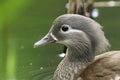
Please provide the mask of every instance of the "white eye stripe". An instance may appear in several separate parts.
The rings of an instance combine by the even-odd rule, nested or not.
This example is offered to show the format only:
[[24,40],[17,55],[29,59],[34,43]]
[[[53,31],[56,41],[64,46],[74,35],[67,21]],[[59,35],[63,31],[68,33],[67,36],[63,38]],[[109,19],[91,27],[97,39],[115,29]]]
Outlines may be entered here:
[[[64,33],[61,29],[61,32],[65,34],[76,33],[76,32],[79,33],[84,33],[82,30],[74,29],[69,26],[69,30],[65,32]],[[59,40],[55,37],[55,35],[51,33],[52,34],[50,34],[53,39],[57,41]]]
[[61,32],[64,33],[73,33],[74,32],[83,33],[83,31],[76,29],[70,28],[72,27],[66,24],[65,24],[61,26],[67,26],[69,28],[68,31],[63,31],[61,28]]
[[75,29],[71,29],[67,32],[71,33],[69,32],[76,32],[80,33],[83,32],[83,31]]
[[77,29],[73,29],[71,28],[67,31],[63,33],[75,33],[75,32],[79,33],[83,33],[83,31]]

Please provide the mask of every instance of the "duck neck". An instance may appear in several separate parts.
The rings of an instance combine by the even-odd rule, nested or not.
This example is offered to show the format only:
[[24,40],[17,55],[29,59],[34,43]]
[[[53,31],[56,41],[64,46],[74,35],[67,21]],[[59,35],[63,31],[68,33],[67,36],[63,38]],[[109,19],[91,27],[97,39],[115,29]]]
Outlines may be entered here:
[[80,46],[68,47],[67,51],[66,56],[65,58],[69,58],[67,59],[71,62],[76,62],[77,61],[81,63],[87,63],[91,62],[94,58],[94,53],[91,46],[90,45],[86,46],[84,45],[83,47],[82,45]]
[[90,48],[91,47],[86,46],[88,47],[83,46],[85,47],[80,46],[76,47],[75,46],[73,47],[68,47],[66,55],[62,61],[61,61],[56,70],[54,74],[54,79],[57,80],[77,80],[77,79],[81,73],[88,65],[94,58],[93,54],[92,56],[92,52]]

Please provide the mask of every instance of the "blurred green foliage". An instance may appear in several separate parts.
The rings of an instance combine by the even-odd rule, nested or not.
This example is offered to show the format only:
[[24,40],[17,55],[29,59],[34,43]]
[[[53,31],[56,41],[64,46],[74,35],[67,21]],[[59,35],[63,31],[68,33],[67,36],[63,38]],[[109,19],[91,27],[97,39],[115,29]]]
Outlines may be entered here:
[[[16,57],[16,48],[14,47],[17,47],[13,44],[15,44],[15,40],[10,37],[9,31],[8,28],[9,30],[9,25],[7,24],[10,24],[13,20],[14,19],[18,16],[18,13],[19,15],[22,11],[23,10],[31,3],[31,0],[0,0],[0,45],[1,43],[0,48],[0,80],[8,80],[12,79],[11,80],[15,78],[15,73],[16,67],[15,69],[16,63],[16,59],[15,61]],[[10,40],[11,39],[13,40]]]
[[19,14],[20,14],[20,13],[24,8],[25,10],[25,6],[26,8],[31,2],[31,0],[0,0],[0,27],[4,27],[4,24],[6,24],[10,22]]
[[[44,28],[49,24],[50,26],[52,19],[53,21],[53,16],[55,19],[55,15],[59,15],[57,13],[62,13],[59,8],[61,8],[61,9],[65,7],[59,3],[63,2],[65,1],[53,0],[55,1],[46,2],[46,0],[5,0],[0,0],[0,80],[30,80],[32,76],[34,73],[39,72],[40,66],[42,63],[44,67],[46,64],[46,62],[51,65],[52,62],[52,64],[54,63],[53,61],[47,62],[49,61],[44,61],[43,63],[43,56],[47,54],[40,54],[40,57],[39,54],[32,54],[37,52],[35,51],[37,50],[33,49],[33,45],[36,40],[34,40],[34,37],[38,38],[36,33],[40,32],[39,31],[38,26],[40,26],[40,24],[43,26],[41,32],[39,33],[43,33],[47,30],[44,29],[49,29],[48,27]],[[56,5],[54,6],[49,7],[51,5]],[[59,7],[57,9],[55,6],[57,6]],[[47,13],[45,12],[49,11],[49,13]],[[56,49],[56,51],[58,50],[59,52],[59,49]],[[47,56],[45,56],[49,58],[51,57]],[[49,50],[47,51],[50,51],[50,47]],[[56,4],[57,1],[58,4]],[[43,5],[44,7],[44,8],[42,7]],[[64,10],[65,9],[61,10],[64,11]],[[35,57],[39,56],[38,57],[38,58]],[[32,34],[35,33],[34,35]],[[38,52],[41,50],[37,51]],[[57,5],[61,5],[59,6]],[[53,11],[55,12],[51,12]],[[35,34],[36,36],[34,36]],[[54,57],[56,57],[55,55]],[[54,10],[53,9],[54,7]],[[32,32],[33,31],[35,32]],[[39,63],[41,64],[38,64]],[[33,64],[35,65],[32,65]],[[62,6],[62,8],[61,7]]]

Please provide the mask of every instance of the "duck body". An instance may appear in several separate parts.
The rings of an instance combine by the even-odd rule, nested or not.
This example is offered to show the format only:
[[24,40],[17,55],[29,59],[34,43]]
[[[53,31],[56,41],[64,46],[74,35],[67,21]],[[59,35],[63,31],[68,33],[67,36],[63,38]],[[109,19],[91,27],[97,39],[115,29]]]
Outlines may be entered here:
[[[50,43],[59,43],[65,45],[67,48],[66,54],[65,56],[58,66],[54,74],[54,80],[114,80],[117,75],[118,78],[120,71],[120,51],[116,51],[104,53],[110,46],[108,41],[105,36],[103,31],[101,25],[91,19],[80,15],[74,14],[66,14],[61,16],[60,16],[54,20],[54,21],[50,30],[46,36],[44,37],[39,41],[34,44],[34,47],[41,46],[39,45],[44,45]],[[94,55],[97,53],[103,53],[103,54],[96,56]]]
[[95,57],[95,59],[90,65],[89,64],[85,70],[84,68],[84,70],[80,75],[80,76],[82,79],[83,80],[120,80],[120,51],[109,51],[111,52],[107,52],[99,55]]
[[120,80],[120,51],[111,51],[109,52],[108,52],[95,56],[95,60],[94,58],[93,62],[85,64],[84,62],[84,64],[79,62],[64,62],[64,58],[58,66],[57,70],[55,72],[54,79],[57,80]]

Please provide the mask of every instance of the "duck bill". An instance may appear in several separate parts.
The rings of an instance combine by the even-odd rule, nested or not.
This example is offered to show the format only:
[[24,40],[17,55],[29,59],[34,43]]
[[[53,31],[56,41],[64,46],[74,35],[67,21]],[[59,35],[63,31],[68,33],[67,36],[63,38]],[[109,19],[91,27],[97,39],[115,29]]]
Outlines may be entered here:
[[34,48],[35,48],[42,45],[46,45],[47,44],[56,42],[56,40],[54,40],[52,36],[51,37],[50,33],[49,33],[40,40],[34,44]]

